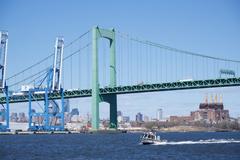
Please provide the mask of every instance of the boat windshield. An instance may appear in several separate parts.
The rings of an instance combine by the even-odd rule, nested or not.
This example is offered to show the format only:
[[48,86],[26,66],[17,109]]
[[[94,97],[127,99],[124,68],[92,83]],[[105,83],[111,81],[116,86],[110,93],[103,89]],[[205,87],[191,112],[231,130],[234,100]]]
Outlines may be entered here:
[[143,136],[143,138],[152,139],[156,139],[156,136],[152,133],[145,133]]

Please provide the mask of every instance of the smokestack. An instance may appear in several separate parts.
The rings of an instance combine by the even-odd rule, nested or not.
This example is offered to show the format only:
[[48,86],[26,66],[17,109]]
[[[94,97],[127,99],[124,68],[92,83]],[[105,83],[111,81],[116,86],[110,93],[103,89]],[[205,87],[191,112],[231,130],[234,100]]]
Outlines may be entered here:
[[207,105],[208,101],[208,94],[206,94],[205,98],[205,102]]
[[216,95],[215,93],[215,103],[218,103],[217,93]]
[[213,95],[211,93],[210,99],[210,103],[213,103]]
[[220,96],[220,103],[223,103],[223,97],[221,93]]

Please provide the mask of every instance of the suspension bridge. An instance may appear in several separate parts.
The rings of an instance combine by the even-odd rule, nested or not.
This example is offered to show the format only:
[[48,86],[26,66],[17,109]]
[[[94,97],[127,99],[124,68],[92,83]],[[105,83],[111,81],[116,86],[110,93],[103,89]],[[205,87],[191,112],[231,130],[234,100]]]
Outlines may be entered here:
[[[64,130],[64,99],[87,97],[92,97],[92,129],[96,130],[99,129],[99,103],[106,102],[110,104],[110,128],[117,128],[117,95],[122,94],[130,94],[144,92],[149,92],[193,89],[219,87],[223,87],[240,86],[240,61],[209,56],[183,50],[141,39],[128,34],[111,29],[106,29],[94,27],[69,43],[65,45],[63,38],[59,37],[56,40],[54,53],[21,71],[5,78],[8,33],[1,32],[0,68],[2,73],[0,78],[2,95],[0,102],[5,113],[5,122],[0,126],[2,130],[9,128],[9,107],[11,103],[18,103],[27,102],[29,106],[29,128],[33,130]],[[34,117],[40,118],[40,121],[34,122]],[[33,109],[38,107],[41,109]]]

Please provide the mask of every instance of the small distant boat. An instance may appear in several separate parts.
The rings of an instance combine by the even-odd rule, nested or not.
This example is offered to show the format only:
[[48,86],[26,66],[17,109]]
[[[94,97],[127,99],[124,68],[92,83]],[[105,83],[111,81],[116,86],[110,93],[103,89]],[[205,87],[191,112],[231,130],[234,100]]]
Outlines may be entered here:
[[143,134],[140,139],[141,143],[141,144],[145,145],[156,144],[163,142],[167,142],[166,140],[162,140],[161,141],[160,136],[156,136],[156,133],[151,132],[147,132]]

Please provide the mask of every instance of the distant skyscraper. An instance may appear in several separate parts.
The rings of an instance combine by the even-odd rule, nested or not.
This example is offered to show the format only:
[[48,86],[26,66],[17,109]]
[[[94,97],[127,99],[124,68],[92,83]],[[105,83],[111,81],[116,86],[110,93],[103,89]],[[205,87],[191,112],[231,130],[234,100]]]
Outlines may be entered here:
[[117,119],[118,123],[124,122],[123,121],[123,116],[121,111],[117,111]]
[[64,115],[64,122],[65,124],[70,122],[71,120],[71,116],[69,112],[65,112]]
[[70,112],[70,103],[69,99],[65,99],[64,102],[64,112]]
[[17,113],[13,113],[15,112],[11,113],[10,120],[12,122],[17,122],[18,121],[18,117]]
[[138,114],[137,112],[136,118],[136,122],[143,122],[143,115],[139,112]]
[[117,116],[122,116],[122,112],[121,111],[117,111]]
[[27,119],[24,112],[20,112],[22,113],[19,113],[19,117],[18,121],[21,122],[27,122]]
[[130,122],[130,117],[128,116],[123,116],[123,122],[127,123]]
[[148,122],[149,121],[149,117],[145,115],[144,116],[144,122]]
[[123,116],[117,116],[117,120],[119,124],[120,123],[123,121]]
[[87,120],[88,122],[91,121],[91,118],[88,112],[87,115]]
[[163,110],[162,109],[158,109],[157,112],[157,117],[156,117],[158,121],[162,120],[163,118]]
[[79,111],[78,108],[73,108],[71,112],[71,116],[75,115],[79,115]]

